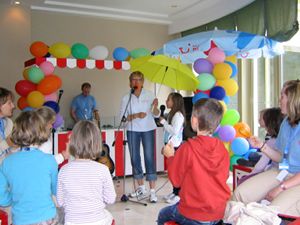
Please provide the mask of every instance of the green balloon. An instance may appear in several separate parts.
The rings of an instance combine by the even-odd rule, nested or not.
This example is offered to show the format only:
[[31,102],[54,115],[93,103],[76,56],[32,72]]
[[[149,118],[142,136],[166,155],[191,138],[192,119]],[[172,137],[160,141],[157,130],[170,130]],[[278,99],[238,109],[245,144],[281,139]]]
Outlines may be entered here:
[[216,80],[213,75],[212,75],[208,73],[202,73],[197,76],[197,80],[199,81],[199,85],[197,87],[198,90],[204,91],[209,90],[215,85],[216,81]]
[[44,73],[43,72],[40,68],[36,67],[33,67],[29,69],[28,74],[28,78],[31,82],[36,84],[40,82],[44,77]]
[[243,157],[237,155],[233,155],[232,157],[231,155],[230,162],[230,170],[233,171],[233,166],[236,165],[237,165],[237,160]]
[[222,121],[221,119],[221,124],[222,126],[227,125],[229,125],[234,126],[240,119],[240,115],[238,111],[234,109],[231,109],[227,110],[223,116]]
[[136,49],[135,49],[131,51],[130,50],[130,54],[131,58],[135,59],[140,57],[147,56],[151,55],[151,53],[148,49],[144,48],[138,48]]
[[89,54],[89,50],[84,44],[80,43],[75,43],[71,48],[71,52],[74,58],[79,59],[84,59],[88,58]]

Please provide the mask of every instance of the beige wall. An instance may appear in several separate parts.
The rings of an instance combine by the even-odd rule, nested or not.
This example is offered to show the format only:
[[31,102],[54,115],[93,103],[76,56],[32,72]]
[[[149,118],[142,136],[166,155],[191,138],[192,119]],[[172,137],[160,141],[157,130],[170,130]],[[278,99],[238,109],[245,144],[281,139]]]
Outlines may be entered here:
[[[107,60],[112,60],[112,52],[117,47],[124,47],[130,51],[136,48],[143,47],[152,50],[160,48],[163,44],[171,38],[167,33],[167,26],[163,25],[153,25],[142,23],[122,22],[118,21],[106,20],[100,18],[48,12],[34,11],[27,9],[22,11],[24,19],[21,21],[9,18],[10,19],[2,18],[0,26],[1,36],[3,36],[3,31],[8,31],[1,39],[1,49],[0,53],[1,57],[1,85],[13,90],[16,82],[22,78],[23,62],[31,57],[28,48],[33,41],[39,40],[44,42],[48,45],[58,42],[64,42],[70,46],[77,42],[84,43],[90,49],[97,45],[103,45],[107,47],[110,53]],[[120,99],[125,93],[129,91],[128,78],[130,71],[87,69],[64,69],[56,68],[54,73],[61,77],[63,84],[62,88],[64,93],[60,103],[61,109],[61,113],[65,119],[66,126],[72,126],[72,121],[69,116],[69,109],[70,103],[73,97],[80,93],[80,87],[81,83],[87,81],[92,84],[92,93],[96,98],[99,104],[104,123],[111,122],[113,116],[117,116],[119,112]],[[160,104],[164,104],[167,95],[171,89],[162,87],[158,96]],[[0,6],[1,18],[11,9]],[[145,88],[154,90],[154,84],[145,81]]]
[[17,80],[22,79],[23,62],[30,57],[30,55],[27,50],[30,43],[30,25],[31,21],[30,12],[29,8],[16,7],[8,6],[2,2],[0,2],[0,32],[1,36],[0,47],[0,86],[7,88],[14,91],[14,87]]

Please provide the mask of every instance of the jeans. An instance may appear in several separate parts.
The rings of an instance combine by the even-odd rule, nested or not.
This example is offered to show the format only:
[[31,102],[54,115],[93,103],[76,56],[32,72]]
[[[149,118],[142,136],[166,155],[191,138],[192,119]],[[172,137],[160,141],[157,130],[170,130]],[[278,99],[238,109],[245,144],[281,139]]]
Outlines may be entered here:
[[150,130],[152,131],[143,132],[127,131],[127,136],[128,144],[131,160],[131,162],[133,170],[133,175],[135,179],[143,179],[143,171],[141,163],[140,146],[141,140],[142,142],[144,153],[144,158],[146,170],[146,180],[149,181],[153,181],[157,180],[156,169],[155,155],[154,146],[155,139],[154,134],[155,134],[155,130]]
[[187,218],[180,214],[177,208],[177,207],[179,203],[169,206],[166,207],[160,210],[158,217],[157,223],[158,225],[162,225],[166,222],[169,221],[174,221],[179,224],[182,225],[214,225],[218,223],[220,221],[198,221],[190,219]]

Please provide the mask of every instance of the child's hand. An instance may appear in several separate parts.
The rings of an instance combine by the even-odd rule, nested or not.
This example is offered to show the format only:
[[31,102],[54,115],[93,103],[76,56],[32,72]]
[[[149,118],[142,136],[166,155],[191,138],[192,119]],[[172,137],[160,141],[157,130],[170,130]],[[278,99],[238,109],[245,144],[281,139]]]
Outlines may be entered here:
[[254,136],[253,136],[249,138],[248,139],[248,140],[250,144],[251,147],[256,148],[261,148],[263,146],[263,142],[261,140],[260,141],[258,137]]
[[175,151],[172,143],[168,143],[170,144],[166,144],[163,150],[163,152],[164,156],[168,158],[174,156]]

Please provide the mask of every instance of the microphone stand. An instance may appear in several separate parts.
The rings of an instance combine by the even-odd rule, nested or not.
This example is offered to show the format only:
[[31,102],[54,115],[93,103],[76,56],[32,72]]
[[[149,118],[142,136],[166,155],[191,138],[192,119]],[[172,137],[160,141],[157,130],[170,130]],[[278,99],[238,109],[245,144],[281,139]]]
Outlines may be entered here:
[[[52,128],[52,154],[55,155],[55,143],[54,138],[55,140],[55,135],[56,129]],[[59,89],[59,94],[57,102],[57,103],[59,107],[59,103],[61,99],[62,95],[64,91],[61,89],[60,91]]]
[[[125,132],[125,126],[123,132],[124,138],[122,145],[123,143],[123,194],[121,197],[121,201],[124,202],[130,201],[131,202],[141,204],[145,206],[147,206],[147,203],[136,201],[129,199],[127,195],[125,193],[125,188],[126,170],[126,145],[127,141],[125,137],[126,137]],[[120,130],[122,123],[125,123],[127,120],[125,116],[126,113],[130,102],[131,102],[132,94],[133,94],[135,89],[133,87],[130,91],[130,93],[129,98],[122,116],[118,127],[117,130],[117,134],[114,141],[113,142],[112,146],[114,147],[115,145],[115,143],[118,138]]]

